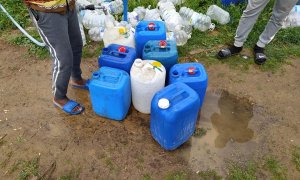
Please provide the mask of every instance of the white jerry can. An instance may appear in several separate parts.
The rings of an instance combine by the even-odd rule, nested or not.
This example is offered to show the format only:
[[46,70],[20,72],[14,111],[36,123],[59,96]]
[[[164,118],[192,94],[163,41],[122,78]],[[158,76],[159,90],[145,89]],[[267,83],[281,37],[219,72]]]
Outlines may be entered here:
[[152,98],[154,97],[155,93],[164,88],[165,84],[166,75],[166,71],[164,67],[160,62],[152,60],[146,60],[136,59],[131,68],[130,75],[131,79],[132,97],[133,107],[134,105],[135,109],[142,113],[148,114],[150,113],[151,105]]

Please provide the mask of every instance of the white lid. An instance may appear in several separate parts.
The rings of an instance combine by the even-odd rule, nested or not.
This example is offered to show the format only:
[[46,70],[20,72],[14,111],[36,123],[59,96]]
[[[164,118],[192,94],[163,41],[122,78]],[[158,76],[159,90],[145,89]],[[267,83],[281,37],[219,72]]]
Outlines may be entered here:
[[165,98],[163,98],[159,100],[158,103],[158,107],[162,109],[166,109],[169,108],[170,104],[169,100]]

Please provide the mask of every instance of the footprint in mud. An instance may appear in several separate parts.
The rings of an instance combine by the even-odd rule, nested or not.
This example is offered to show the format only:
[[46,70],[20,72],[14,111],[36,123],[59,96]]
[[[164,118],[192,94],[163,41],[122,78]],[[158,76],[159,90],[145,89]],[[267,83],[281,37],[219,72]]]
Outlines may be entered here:
[[219,113],[213,113],[211,117],[212,126],[218,132],[218,136],[215,140],[215,147],[222,148],[226,146],[227,142],[231,140],[235,142],[243,143],[248,141],[252,139],[254,133],[252,129],[248,128],[248,122],[252,119],[253,115],[253,106],[248,100],[244,98],[240,98],[240,99],[233,95],[225,91],[222,91],[220,98],[218,101],[218,105],[220,110]]

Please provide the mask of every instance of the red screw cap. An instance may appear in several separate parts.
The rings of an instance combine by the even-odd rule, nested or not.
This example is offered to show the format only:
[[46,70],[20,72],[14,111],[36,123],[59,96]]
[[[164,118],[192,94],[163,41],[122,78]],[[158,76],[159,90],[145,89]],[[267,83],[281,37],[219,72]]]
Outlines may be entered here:
[[151,22],[148,24],[148,29],[152,31],[155,30],[154,25],[155,27],[155,23]]
[[118,52],[122,52],[125,53],[126,51],[126,47],[125,46],[121,46],[118,48]]
[[165,48],[167,46],[167,42],[163,40],[162,39],[159,43],[159,45],[161,48]]
[[197,68],[193,67],[189,67],[188,70],[188,74],[193,75],[195,74],[195,69]]

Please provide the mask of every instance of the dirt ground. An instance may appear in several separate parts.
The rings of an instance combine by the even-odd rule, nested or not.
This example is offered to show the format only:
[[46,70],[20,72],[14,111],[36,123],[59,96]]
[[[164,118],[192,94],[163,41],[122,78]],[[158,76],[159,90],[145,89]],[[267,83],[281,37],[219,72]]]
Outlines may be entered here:
[[[183,171],[190,173],[191,180],[198,178],[195,172],[212,169],[224,177],[228,174],[227,161],[231,161],[243,164],[250,160],[263,164],[263,158],[270,156],[275,157],[288,169],[287,174],[288,179],[299,179],[300,175],[291,161],[292,147],[300,144],[300,59],[291,59],[292,65],[286,65],[278,73],[263,72],[252,66],[247,72],[231,69],[225,64],[210,65],[207,69],[209,77],[209,85],[206,100],[202,109],[198,126],[208,129],[206,136],[200,138],[194,137],[178,149],[171,152],[164,151],[152,138],[149,129],[150,125],[149,121],[150,116],[138,112],[132,107],[126,119],[122,122],[112,121],[95,115],[91,107],[88,91],[77,90],[69,88],[69,97],[85,105],[86,111],[80,116],[70,116],[53,107],[51,89],[51,60],[38,60],[27,56],[26,49],[9,45],[0,39],[0,137],[2,141],[0,145],[0,179],[17,179],[21,169],[17,168],[16,163],[21,160],[30,160],[39,157],[39,173],[50,179],[55,179],[72,174],[79,179],[141,179],[146,176],[150,176],[154,179],[161,179],[174,172]],[[82,67],[85,77],[89,77],[91,72],[97,69],[97,59],[83,59]],[[270,174],[264,170],[259,170],[258,179],[270,179]]]

